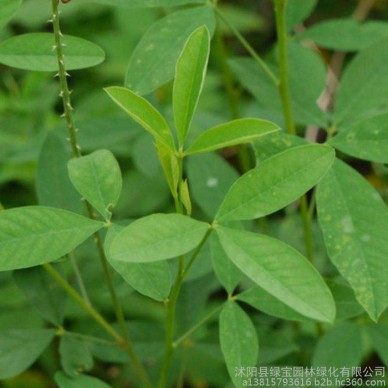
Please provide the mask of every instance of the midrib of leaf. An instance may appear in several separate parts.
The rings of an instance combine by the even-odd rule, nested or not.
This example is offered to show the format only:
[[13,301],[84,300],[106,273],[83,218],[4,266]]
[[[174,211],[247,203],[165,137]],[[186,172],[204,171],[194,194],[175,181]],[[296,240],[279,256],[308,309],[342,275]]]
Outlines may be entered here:
[[[241,136],[237,138],[227,141],[220,143],[213,144],[209,146],[205,147],[198,147],[198,146],[195,142],[187,149],[187,152],[192,153],[191,148],[196,145],[197,147],[195,147],[194,148],[194,154],[196,149],[199,150],[197,149],[204,151],[211,149],[215,146],[222,148],[222,147],[226,147],[230,144],[231,145],[233,145],[235,141],[243,142],[256,139],[256,138],[271,134],[278,131],[277,129],[272,129],[274,130],[269,130],[263,133],[258,134],[252,134],[244,136]],[[198,140],[200,140],[199,137]]]
[[[60,235],[63,233],[67,233],[75,231],[84,230],[84,228],[86,230],[95,229],[90,226],[86,226],[78,227],[74,227],[64,228],[57,231],[50,231],[42,233],[28,233],[28,235],[24,235],[20,237],[13,237],[9,238],[8,237],[6,241],[0,241],[0,246],[2,245],[6,245],[8,242],[13,243],[20,240],[33,239],[37,237],[41,237],[52,236]],[[23,237],[26,236],[28,237]]]

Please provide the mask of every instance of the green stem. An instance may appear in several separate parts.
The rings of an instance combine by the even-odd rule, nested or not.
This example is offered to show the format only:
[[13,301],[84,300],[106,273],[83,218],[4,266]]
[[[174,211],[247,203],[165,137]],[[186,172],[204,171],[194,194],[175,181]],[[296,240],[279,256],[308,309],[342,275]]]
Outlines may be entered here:
[[224,23],[229,28],[239,41],[242,45],[249,53],[252,57],[258,63],[273,82],[277,87],[279,83],[278,79],[272,71],[264,61],[257,53],[254,49],[237,29],[231,24],[229,22],[221,13],[218,8],[214,8],[216,12],[219,17]]
[[208,321],[223,308],[224,304],[222,304],[216,308],[207,315],[196,324],[180,337],[176,340],[174,341],[173,346],[175,348],[180,344],[187,338]]
[[[173,346],[173,342],[175,327],[175,314],[177,301],[178,297],[184,277],[184,254],[178,258],[178,270],[176,278],[168,299],[165,302],[166,309],[165,324],[165,350],[162,368],[159,380],[158,387],[165,387],[167,380],[169,368],[174,349]],[[181,149],[178,156],[178,174],[179,178],[178,185],[178,196],[175,200],[175,206],[177,214],[183,214],[183,205],[181,197],[181,187],[183,179],[183,154]]]
[[184,279],[210,235],[214,228],[210,227],[209,228],[202,240],[193,253],[186,267],[184,267],[184,256],[179,257],[179,265],[177,277],[169,298],[166,302],[166,336],[165,355],[164,359],[158,387],[161,388],[165,387],[172,355],[175,348],[174,343],[175,319],[176,305],[180,290]]
[[89,304],[81,296],[61,275],[51,264],[43,264],[43,267],[63,289],[67,292],[69,296],[81,306],[115,341],[118,345],[126,350],[144,386],[148,388],[152,387],[145,372],[144,368],[136,356],[130,343],[128,343],[126,339],[119,335],[109,323]]
[[158,385],[159,388],[164,388],[166,385],[168,374],[170,364],[174,349],[173,344],[174,335],[175,327],[175,318],[176,306],[178,297],[182,284],[184,278],[183,275],[183,257],[179,257],[179,267],[177,276],[168,300],[166,302],[166,326],[165,353],[161,372]]
[[227,56],[225,44],[221,33],[219,28],[217,28],[215,34],[215,43],[213,52],[214,56],[222,75],[225,91],[228,99],[230,114],[232,120],[236,119],[240,117],[239,106],[239,101],[238,96],[233,80],[233,76],[227,61]]
[[280,80],[278,87],[282,103],[287,132],[292,135],[296,134],[295,124],[294,124],[291,104],[289,82],[288,58],[287,47],[287,43],[286,12],[287,0],[275,0],[276,27],[278,40],[279,66]]
[[313,246],[312,225],[308,207],[306,194],[300,198],[300,209],[303,226],[304,234],[305,246],[306,256],[309,261],[313,263],[313,255],[314,257]]
[[91,305],[90,299],[89,299],[85,285],[75,257],[74,251],[68,254],[69,259],[73,269],[80,292],[83,297],[84,300],[90,305]]
[[67,330],[63,328],[60,328],[57,334],[59,336],[63,336],[64,334],[90,342],[98,343],[104,345],[112,346],[113,347],[117,347],[117,343],[105,340],[95,337],[83,334],[70,331]]
[[[283,111],[287,133],[291,135],[296,135],[296,130],[292,110],[290,93],[287,42],[288,37],[286,23],[286,8],[288,0],[274,0],[275,6],[276,26],[278,42],[279,64],[280,81],[278,87],[279,92],[282,103]],[[305,247],[307,258],[311,261],[313,261],[313,246],[311,218],[309,217],[307,199],[305,195],[300,198],[300,209],[304,232]]]
[[69,296],[79,304],[99,325],[119,344],[122,344],[123,340],[122,338],[102,316],[78,294],[78,293],[61,275],[51,264],[43,264],[43,267],[62,288],[67,292]]
[[63,49],[65,45],[62,41],[62,33],[60,27],[58,5],[60,0],[52,0],[52,17],[51,21],[53,25],[53,30],[55,43],[53,47],[56,53],[58,65],[58,74],[60,85],[60,97],[62,98],[64,111],[64,115],[67,125],[72,152],[74,157],[81,157],[81,152],[77,140],[76,132],[77,132],[72,114],[73,108],[71,104],[70,91],[68,86],[67,77],[68,75],[65,68],[65,63]]
[[192,255],[183,271],[183,276],[185,276],[188,272],[194,263],[195,260],[198,256],[203,247],[210,236],[214,229],[214,227],[210,226],[200,243],[195,250]]
[[[73,156],[77,158],[82,156],[77,139],[77,130],[74,122],[71,103],[70,93],[67,80],[68,75],[65,68],[65,61],[63,51],[62,35],[60,27],[58,6],[60,0],[52,0],[52,20],[55,43],[54,48],[56,52],[58,67],[58,74],[60,82],[60,95],[63,101],[64,113],[68,129],[69,139],[71,145]],[[132,362],[141,380],[146,387],[152,387],[146,374],[145,370],[133,350],[125,322],[123,311],[118,299],[113,285],[111,273],[106,257],[101,237],[98,231],[94,236],[105,278],[110,294],[116,317],[125,342],[126,348]],[[90,219],[96,219],[96,216],[91,205],[86,200],[85,203]]]

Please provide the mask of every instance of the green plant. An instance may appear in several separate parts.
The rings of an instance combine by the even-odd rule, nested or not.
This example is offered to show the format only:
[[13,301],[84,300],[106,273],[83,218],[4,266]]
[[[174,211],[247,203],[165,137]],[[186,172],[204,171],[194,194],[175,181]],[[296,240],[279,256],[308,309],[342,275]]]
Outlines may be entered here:
[[[388,225],[388,210],[378,191],[347,163],[357,158],[370,162],[377,176],[386,181],[388,139],[386,95],[388,76],[386,67],[388,26],[383,22],[362,22],[375,2],[362,0],[350,20],[322,22],[296,34],[293,29],[313,11],[317,1],[273,0],[277,45],[263,58],[230,22],[222,3],[200,0],[94,0],[100,4],[132,9],[166,7],[172,11],[160,19],[150,11],[150,26],[132,52],[123,88],[104,78],[104,94],[86,103],[84,117],[75,115],[67,72],[97,65],[104,61],[104,50],[87,40],[61,34],[59,0],[51,0],[52,32],[26,33],[0,41],[0,62],[16,69],[57,73],[68,142],[64,142],[64,127],[39,132],[18,154],[35,152],[38,204],[9,208],[7,199],[0,214],[0,267],[7,285],[16,286],[39,313],[38,323],[21,327],[0,331],[0,378],[7,380],[27,370],[51,342],[60,365],[45,360],[59,387],[107,386],[103,379],[115,386],[194,386],[204,378],[213,386],[226,386],[231,381],[237,387],[253,384],[243,370],[279,361],[280,365],[350,368],[360,366],[375,350],[383,362],[387,362],[388,329],[385,310],[388,305],[388,245],[385,236]],[[321,58],[305,44],[341,51],[361,51],[347,64],[338,89],[330,78],[325,91],[326,71]],[[228,59],[221,26],[226,26],[251,57]],[[226,92],[204,89],[213,35],[217,79]],[[5,24],[18,9],[19,2],[8,0],[0,4],[0,23]],[[241,176],[215,150],[234,149]],[[205,115],[201,98],[211,100],[214,93],[219,117]],[[106,375],[104,362],[122,365],[117,376]],[[254,105],[244,104],[239,84],[255,96]],[[338,75],[346,59],[343,54],[332,53]],[[94,357],[100,361],[93,371],[101,379],[82,373],[93,370]],[[325,134],[325,144],[317,144],[319,129]],[[51,99],[43,112],[55,113]],[[55,119],[50,113],[36,124]],[[264,348],[264,358],[258,358],[259,348]],[[324,96],[319,105],[315,102],[324,90]],[[29,118],[34,108],[25,108]],[[338,355],[331,349],[338,343]],[[304,129],[312,141],[305,140]],[[275,334],[277,324],[282,337]],[[7,84],[14,85],[12,75]],[[213,67],[207,74],[214,77]]]

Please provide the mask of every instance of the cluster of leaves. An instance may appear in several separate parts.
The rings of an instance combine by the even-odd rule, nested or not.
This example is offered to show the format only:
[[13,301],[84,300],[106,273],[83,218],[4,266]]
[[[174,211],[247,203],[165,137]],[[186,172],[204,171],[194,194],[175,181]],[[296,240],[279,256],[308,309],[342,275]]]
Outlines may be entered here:
[[[296,27],[312,13],[318,1],[274,0],[278,20],[285,16],[284,28],[287,62],[281,54],[281,38],[262,60],[238,31],[246,26],[246,10],[203,0],[94,0],[101,8],[82,0],[63,5],[64,26],[82,10],[93,7],[98,26],[99,15],[114,15],[118,32],[95,38],[112,55],[122,52],[121,35],[132,50],[123,87],[111,86],[91,91],[92,79],[74,80],[75,95],[78,83],[86,96],[75,96],[79,106],[73,116],[65,72],[96,66],[105,59],[105,51],[91,41],[59,33],[58,0],[46,1],[31,0],[21,7],[18,0],[0,1],[0,24],[5,27],[0,44],[0,59],[5,71],[0,138],[2,148],[0,181],[8,192],[15,186],[35,184],[38,205],[31,196],[23,201],[5,192],[0,217],[0,269],[1,273],[0,306],[7,313],[0,317],[0,378],[8,381],[28,369],[40,357],[40,366],[62,387],[107,387],[107,383],[83,372],[89,371],[117,386],[128,381],[147,386],[149,379],[161,387],[184,378],[193,385],[204,379],[213,386],[244,385],[235,368],[277,364],[349,367],[362,365],[372,353],[388,364],[387,345],[388,265],[388,209],[380,193],[386,188],[388,155],[387,59],[388,23],[377,21],[360,22],[349,18],[319,22],[301,31]],[[325,89],[328,50],[351,53],[339,85],[333,110],[322,109],[316,101]],[[33,31],[47,14],[55,27],[53,32],[29,32],[12,36],[9,20],[26,28],[29,2],[43,12],[29,22]],[[122,76],[125,59],[109,57],[90,77],[101,78],[104,86]],[[37,72],[58,73],[69,136],[55,114],[56,82]],[[253,56],[227,58],[223,35],[234,34]],[[327,135],[326,145],[307,141],[303,134],[317,127]],[[290,117],[283,113],[289,104],[299,136],[281,129],[290,126]],[[238,156],[232,165],[217,152],[227,147]],[[120,364],[119,375],[111,377],[104,371],[105,363]],[[356,161],[369,169],[370,183],[354,168]],[[304,194],[311,190],[308,209]],[[157,11],[162,8],[169,11],[161,18]],[[8,67],[31,71],[13,73]],[[28,323],[19,318],[27,313]],[[111,323],[115,314],[120,324]]]

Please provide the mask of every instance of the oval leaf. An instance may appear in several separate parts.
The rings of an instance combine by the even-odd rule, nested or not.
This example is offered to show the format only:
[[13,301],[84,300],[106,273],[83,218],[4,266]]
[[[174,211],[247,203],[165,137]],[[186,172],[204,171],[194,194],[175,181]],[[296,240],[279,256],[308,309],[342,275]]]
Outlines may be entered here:
[[358,301],[364,308],[373,320],[377,320],[379,315],[388,307],[388,242],[386,234],[388,227],[388,209],[384,202],[372,186],[358,173],[341,161],[337,160],[331,170],[318,186],[317,191],[317,199],[318,217],[323,233],[328,253],[333,263],[352,287]]
[[254,326],[250,318],[236,303],[231,301],[224,306],[219,318],[220,340],[221,347],[229,374],[231,378],[237,387],[242,386],[241,377],[237,376],[236,372],[236,368],[240,368],[255,367],[257,360],[259,348],[257,334]]
[[[325,86],[326,73],[326,69],[321,58],[312,50],[296,42],[289,40],[288,45],[289,76],[292,110],[297,124],[315,124],[323,127],[327,126],[327,122],[325,115],[319,107],[316,102]],[[243,86],[255,97],[257,104],[257,108],[260,109],[260,117],[274,121],[284,128],[284,119],[282,113],[282,105],[278,89],[275,84],[261,67],[257,66],[257,62],[253,59],[242,57],[244,58],[234,58],[228,61],[233,71]],[[269,67],[275,69],[280,65],[272,62],[268,62]],[[299,8],[303,7],[298,0],[295,0],[295,7]],[[273,55],[274,58],[278,55]]]
[[316,6],[319,0],[305,0],[301,2],[297,0],[290,0],[287,2],[286,15],[286,21],[288,29],[291,30],[296,27],[300,23],[304,21],[312,12]]
[[177,131],[179,145],[183,146],[185,139],[190,127],[194,113],[196,109],[203,86],[209,57],[210,47],[210,37],[209,32],[206,26],[202,26],[195,30],[189,37],[177,62],[173,90],[173,108],[176,131]]
[[250,142],[260,137],[274,132],[279,130],[278,126],[268,121],[251,118],[245,118],[232,121],[212,128],[206,131],[198,137],[185,153],[188,154],[198,153],[214,151],[223,148],[245,143]]
[[332,322],[335,317],[335,304],[329,289],[318,272],[297,250],[278,240],[259,234],[231,229],[218,226],[216,230],[222,245],[230,260],[246,275],[258,285],[284,303],[306,317],[321,321]]
[[35,266],[55,260],[70,252],[91,235],[104,225],[100,222],[95,221],[65,210],[36,206],[31,206],[7,210],[0,212],[0,271],[24,268]]
[[206,223],[194,220],[186,216],[175,214],[156,214],[139,219],[128,226],[113,239],[109,252],[111,259],[116,260],[130,262],[150,262],[168,259],[184,254],[194,248],[201,242],[209,227]]
[[388,36],[384,39],[362,51],[357,55],[347,67],[341,79],[336,98],[334,113],[334,121],[337,127],[341,129],[346,128],[348,124],[353,122],[355,119],[377,114],[387,109],[386,103],[388,96],[388,66],[386,66],[388,59],[388,52],[386,49],[388,42]]
[[383,114],[358,121],[352,124],[329,141],[329,144],[343,152],[354,157],[379,163],[388,163],[388,114]]
[[174,148],[174,142],[167,122],[157,109],[152,106],[147,100],[128,89],[121,87],[107,87],[105,90],[112,100],[129,115],[132,119],[138,123],[155,138],[170,146],[170,148]]
[[18,375],[30,367],[30,366],[40,355],[49,344],[55,335],[55,330],[49,329],[15,329],[11,330],[0,332],[0,380],[8,379]]
[[81,339],[77,338],[65,333],[60,339],[59,348],[60,360],[62,367],[66,373],[70,376],[75,377],[84,371],[90,370],[93,366],[94,363],[92,355],[90,351],[87,343]]
[[306,145],[292,148],[263,161],[258,167],[248,172],[238,179],[227,194],[216,216],[217,221],[225,221],[251,219],[262,217],[279,210],[298,198],[318,183],[320,179],[324,176],[334,160],[335,154],[331,147],[323,145]]
[[348,18],[346,19],[333,19],[316,24],[301,33],[298,39],[312,41],[322,47],[338,51],[355,51],[364,49],[380,40],[384,37],[388,36],[388,24],[385,22],[379,22],[373,21],[360,23],[360,21]]
[[[48,33],[30,33],[12,37],[0,43],[0,63],[23,70],[40,71],[58,71],[58,64],[56,54],[53,49],[54,39],[52,34]],[[62,42],[66,45],[63,48],[66,70],[71,70],[87,68],[97,65],[104,61],[105,57],[104,51],[95,44],[81,38],[65,35]]]
[[191,33],[197,28],[203,25],[207,26],[211,34],[213,33],[215,26],[214,12],[212,7],[195,7],[172,13],[153,24],[142,38],[132,54],[128,67],[125,85],[129,88],[140,94],[148,94],[169,81],[173,78],[177,59],[181,53],[184,45]]
[[121,232],[124,228],[114,225],[109,228],[104,244],[108,260],[111,265],[122,277],[130,286],[140,293],[158,301],[163,301],[168,298],[170,291],[172,282],[170,270],[170,267],[166,261],[143,263],[131,263],[114,260],[109,255],[111,240]]
[[112,153],[107,150],[98,150],[89,155],[70,160],[68,164],[68,168],[70,179],[74,186],[83,197],[106,219],[110,219],[112,214],[110,209],[116,205],[120,197],[122,186],[122,178],[119,164]]
[[57,372],[54,376],[55,381],[58,385],[59,388],[87,388],[91,387],[96,388],[110,388],[112,387],[99,379],[91,376],[85,375],[79,375],[75,377],[71,377],[67,375],[63,372]]
[[[360,326],[354,323],[345,323],[331,329],[320,339],[313,355],[312,366],[316,368],[321,367],[326,365],[335,368],[351,368],[356,367],[362,364],[364,353],[363,347],[359,345],[363,342]],[[338,381],[347,379],[346,376],[340,374],[338,377],[330,376],[327,377],[332,380],[332,384],[327,386],[341,386]]]

